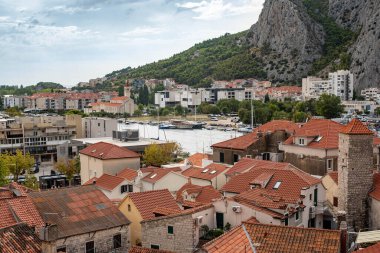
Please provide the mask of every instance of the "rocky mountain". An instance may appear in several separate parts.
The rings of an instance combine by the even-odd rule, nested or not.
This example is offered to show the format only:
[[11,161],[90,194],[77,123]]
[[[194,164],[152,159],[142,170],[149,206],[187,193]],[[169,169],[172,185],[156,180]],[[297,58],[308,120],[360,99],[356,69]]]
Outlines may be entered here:
[[270,80],[275,83],[300,83],[301,78],[311,74],[322,75],[330,71],[340,69],[351,69],[356,79],[356,89],[360,89],[370,86],[380,86],[380,0],[266,0],[258,21],[247,31],[232,35],[227,34],[218,38],[202,42],[183,52],[166,59],[134,69],[129,68],[111,73],[108,77],[115,77],[119,80],[130,78],[159,78],[172,77],[183,83],[201,86],[207,85],[210,79],[227,79],[253,77]]

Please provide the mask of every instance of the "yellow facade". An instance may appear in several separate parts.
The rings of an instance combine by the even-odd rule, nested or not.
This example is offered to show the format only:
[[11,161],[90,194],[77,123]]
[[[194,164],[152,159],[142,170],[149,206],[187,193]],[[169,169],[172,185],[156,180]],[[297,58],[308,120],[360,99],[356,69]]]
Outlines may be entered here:
[[139,242],[141,242],[142,235],[141,230],[141,226],[140,222],[143,220],[141,215],[139,211],[136,207],[132,200],[132,199],[127,196],[123,200],[120,204],[119,206],[119,210],[126,216],[131,223],[130,226],[130,241],[131,245],[135,245]]

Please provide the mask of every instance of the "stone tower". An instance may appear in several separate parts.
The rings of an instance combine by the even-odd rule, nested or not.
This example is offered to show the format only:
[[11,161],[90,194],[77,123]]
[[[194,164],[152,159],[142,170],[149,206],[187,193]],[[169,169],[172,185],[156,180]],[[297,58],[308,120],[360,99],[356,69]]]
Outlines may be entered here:
[[126,85],[124,87],[124,96],[129,97],[130,99],[131,93],[131,87],[129,83],[129,81],[127,81]]
[[368,220],[367,209],[367,203],[368,195],[373,183],[373,151],[372,147],[373,141],[373,133],[357,119],[353,119],[348,125],[343,128],[339,134],[338,178],[338,185],[339,189],[338,208],[339,211],[344,211],[348,227],[351,231],[353,229],[357,231],[367,227]]

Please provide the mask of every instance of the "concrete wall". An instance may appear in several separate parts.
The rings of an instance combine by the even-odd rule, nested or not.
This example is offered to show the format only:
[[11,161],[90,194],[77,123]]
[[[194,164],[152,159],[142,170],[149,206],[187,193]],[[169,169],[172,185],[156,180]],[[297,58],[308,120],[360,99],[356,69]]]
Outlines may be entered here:
[[379,230],[380,228],[380,201],[377,200],[373,198],[369,198],[370,207],[369,216],[369,226],[370,230]]
[[[129,230],[129,226],[123,226],[121,227],[117,227],[95,232],[96,233],[88,233],[80,235],[57,240],[53,246],[50,253],[57,253],[56,249],[62,246],[66,246],[66,252],[85,252],[85,248],[86,242],[90,241],[94,241],[95,247],[96,252],[126,252],[130,246],[129,237],[130,234]],[[116,250],[113,249],[113,236],[121,233],[121,243],[122,247]]]
[[204,186],[212,185],[212,182],[211,181],[195,178],[191,178],[191,183],[195,185]]
[[[129,240],[131,245],[136,245],[139,240],[141,243],[141,226],[140,222],[143,220],[137,208],[129,197],[127,197],[120,203],[119,208],[119,210],[126,216],[131,223],[129,227],[130,227],[130,238]],[[131,209],[130,208],[131,211],[128,210],[128,205],[130,205]]]

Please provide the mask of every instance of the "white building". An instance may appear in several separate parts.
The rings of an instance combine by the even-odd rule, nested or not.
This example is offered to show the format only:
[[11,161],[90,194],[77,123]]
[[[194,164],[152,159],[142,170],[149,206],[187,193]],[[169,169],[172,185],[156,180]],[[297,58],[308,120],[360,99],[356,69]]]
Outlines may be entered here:
[[117,131],[118,129],[118,124],[116,119],[109,118],[87,117],[82,119],[82,131],[84,135],[85,138],[91,138],[108,137],[112,137],[112,135],[113,131]]
[[342,104],[344,106],[344,110],[349,113],[362,112],[362,113],[367,112],[371,112],[369,113],[373,114],[376,108],[380,106],[373,101],[343,101]]
[[312,99],[312,98],[317,99],[324,93],[338,96],[342,101],[353,100],[353,75],[350,71],[344,70],[340,70],[336,72],[329,73],[329,77],[327,80],[325,79],[314,77],[312,76],[302,79],[302,95],[305,100]]
[[25,101],[23,96],[5,95],[3,97],[3,107],[6,108],[17,107],[21,108],[25,107]]
[[372,88],[367,88],[362,90],[361,92],[361,96],[365,98],[365,100],[378,100],[380,95],[380,89],[375,87],[370,87]]

